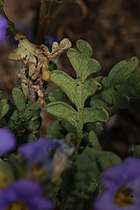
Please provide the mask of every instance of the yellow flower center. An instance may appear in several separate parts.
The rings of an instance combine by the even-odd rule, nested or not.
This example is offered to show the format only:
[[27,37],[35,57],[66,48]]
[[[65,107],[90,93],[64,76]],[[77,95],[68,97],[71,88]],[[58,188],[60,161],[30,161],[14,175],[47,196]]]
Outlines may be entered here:
[[29,209],[25,203],[21,201],[16,201],[11,203],[7,206],[6,210],[29,210]]
[[14,176],[13,178],[12,174],[9,174],[4,171],[0,171],[0,189],[4,189],[5,188],[9,185],[14,181]]
[[43,167],[40,165],[36,165],[32,166],[32,167],[31,171],[33,176],[37,178],[41,178],[46,176],[47,174],[47,170]]
[[122,188],[119,188],[115,196],[115,198],[114,203],[118,206],[124,208],[122,207],[127,207],[129,205],[133,203],[133,197],[132,190],[130,188],[124,187],[120,187]]

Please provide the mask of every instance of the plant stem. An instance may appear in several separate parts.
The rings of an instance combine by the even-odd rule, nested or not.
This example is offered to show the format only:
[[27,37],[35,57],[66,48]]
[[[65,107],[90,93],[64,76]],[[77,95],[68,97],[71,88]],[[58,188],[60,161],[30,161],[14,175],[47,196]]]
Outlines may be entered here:
[[37,28],[36,42],[37,44],[41,44],[44,40],[45,35],[46,31],[46,27],[48,23],[49,19],[50,10],[51,6],[52,0],[41,0],[40,12],[39,16],[38,29]]
[[78,127],[77,131],[77,135],[76,148],[77,154],[79,151],[79,150],[81,142],[83,135],[83,109],[85,108],[80,108],[82,109],[78,109],[79,119]]

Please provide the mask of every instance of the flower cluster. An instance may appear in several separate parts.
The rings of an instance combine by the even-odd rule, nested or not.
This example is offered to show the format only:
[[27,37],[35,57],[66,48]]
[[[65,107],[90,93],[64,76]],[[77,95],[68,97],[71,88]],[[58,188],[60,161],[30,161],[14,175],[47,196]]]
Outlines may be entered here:
[[103,184],[105,188],[105,191],[98,197],[94,203],[94,209],[97,210],[139,210],[140,208],[140,160],[133,158],[127,158],[124,162],[113,167],[109,169],[104,172],[101,178]]
[[[20,147],[18,151],[24,156],[28,163],[29,168],[26,170],[30,170],[31,173],[36,176],[40,176],[44,175],[44,172],[47,168],[47,177],[52,178],[53,181],[56,181],[60,176],[65,166],[66,162],[68,158],[73,152],[73,147],[67,145],[64,141],[54,140],[50,140],[46,138],[41,138],[41,139],[24,145]],[[33,180],[30,178],[37,178],[35,177],[28,177],[28,178],[16,180],[11,183],[7,186],[0,190],[0,209],[19,209],[42,210],[52,210],[53,206],[51,202],[44,198],[42,190],[40,186],[35,179]],[[2,155],[14,149],[16,145],[16,141],[15,137],[11,131],[6,128],[0,128],[0,154]]]
[[5,38],[6,34],[6,30],[8,26],[8,23],[6,19],[1,15],[0,16],[0,47],[2,42]]
[[52,203],[43,197],[43,194],[40,186],[35,182],[31,180],[26,179],[22,179],[16,181],[8,187],[0,191],[0,209],[8,209],[13,210],[18,209],[18,210],[22,209],[39,210],[52,210],[53,208],[53,207]]

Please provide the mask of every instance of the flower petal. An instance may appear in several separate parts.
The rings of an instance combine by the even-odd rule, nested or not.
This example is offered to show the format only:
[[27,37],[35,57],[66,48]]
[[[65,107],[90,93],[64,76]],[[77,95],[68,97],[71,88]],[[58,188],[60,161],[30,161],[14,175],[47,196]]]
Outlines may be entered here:
[[2,155],[4,153],[8,152],[13,149],[15,148],[16,144],[15,136],[14,135],[11,131],[6,128],[0,128],[0,155]]

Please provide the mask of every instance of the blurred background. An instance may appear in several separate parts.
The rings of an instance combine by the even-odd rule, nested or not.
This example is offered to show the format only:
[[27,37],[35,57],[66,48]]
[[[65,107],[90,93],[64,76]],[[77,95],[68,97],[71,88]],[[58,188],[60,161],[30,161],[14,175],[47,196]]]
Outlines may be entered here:
[[[52,4],[46,33],[53,37],[57,37],[60,39],[67,37],[71,40],[73,47],[77,39],[84,39],[90,43],[94,50],[94,57],[101,63],[102,69],[101,74],[106,75],[114,64],[123,59],[128,59],[134,55],[140,58],[140,1],[138,0],[81,0],[52,0]],[[140,102],[137,100],[131,102],[127,110],[120,110],[117,115],[113,117],[107,125],[105,125],[105,130],[100,137],[101,143],[105,149],[114,151],[124,158],[127,155],[130,149],[133,149],[133,146],[140,143]],[[12,0],[7,0],[5,3],[5,11],[9,18],[14,22],[16,26],[24,32],[30,40],[34,41],[37,28],[40,4],[40,0],[26,0],[22,1]],[[3,47],[0,51],[0,83],[2,88],[10,92],[16,83],[16,78],[15,73],[19,66],[21,65],[13,62],[7,62],[7,56],[11,50],[15,48],[15,46],[9,38],[3,45]],[[61,64],[63,68],[67,68],[70,72],[67,59],[62,57]]]

